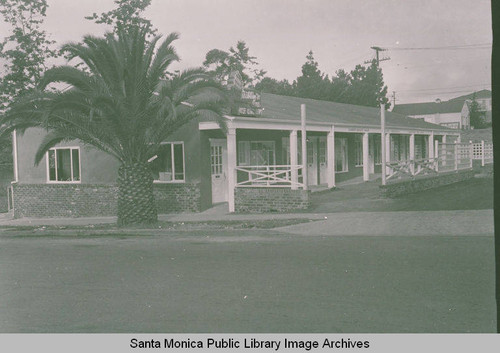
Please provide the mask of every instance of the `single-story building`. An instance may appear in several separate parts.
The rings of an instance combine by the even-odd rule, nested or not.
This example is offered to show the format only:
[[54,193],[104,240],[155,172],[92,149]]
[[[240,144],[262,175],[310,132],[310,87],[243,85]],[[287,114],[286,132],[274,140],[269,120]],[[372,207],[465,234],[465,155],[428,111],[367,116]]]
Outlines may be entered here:
[[[244,110],[242,114],[226,115],[227,134],[213,121],[192,120],[166,139],[159,154],[150,158],[151,170],[154,176],[154,192],[159,213],[182,212],[199,212],[221,202],[228,202],[230,212],[259,211],[283,211],[307,207],[307,187],[321,186],[332,189],[338,182],[356,178],[369,180],[370,176],[381,172],[381,140],[380,109],[346,104],[270,94],[243,93],[245,97],[258,105],[254,115]],[[34,165],[35,151],[45,135],[45,130],[31,128],[23,134],[13,133],[14,179],[9,191],[10,206],[16,217],[91,216],[116,214],[117,189],[116,185],[118,162],[108,155],[77,141],[61,144],[51,149],[39,165]],[[435,141],[451,142],[460,138],[459,131],[386,111],[386,159],[391,162],[433,158]],[[302,165],[301,128],[301,104],[306,104],[306,141],[307,165],[305,171]]]
[[406,104],[399,104],[394,106],[392,111],[416,119],[420,119],[427,122],[455,129],[459,129],[466,130],[471,128],[469,107],[471,102],[474,97],[479,105],[480,109],[485,112],[485,123],[491,123],[491,91],[487,90],[482,90],[477,92],[461,96],[445,101],[437,100],[434,102],[412,103]]

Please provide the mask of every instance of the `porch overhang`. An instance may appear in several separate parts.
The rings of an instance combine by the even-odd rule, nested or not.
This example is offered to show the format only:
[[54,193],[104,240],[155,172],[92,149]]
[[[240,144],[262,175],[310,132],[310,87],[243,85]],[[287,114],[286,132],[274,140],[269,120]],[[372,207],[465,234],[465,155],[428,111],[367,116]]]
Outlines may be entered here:
[[[227,121],[228,127],[236,129],[274,130],[285,130],[289,131],[300,130],[301,126],[300,120],[293,120],[261,118],[228,116],[223,116]],[[334,125],[336,132],[353,133],[381,133],[380,125],[362,124],[352,124],[324,122],[307,121],[307,131],[316,132],[322,132],[329,133]],[[437,125],[435,128],[409,127],[401,127],[388,125],[386,128],[386,133],[395,134],[443,135],[454,136],[460,136],[460,132],[454,131],[450,129],[440,128]],[[218,122],[210,121],[208,122],[199,122],[199,130],[215,130],[220,129]]]

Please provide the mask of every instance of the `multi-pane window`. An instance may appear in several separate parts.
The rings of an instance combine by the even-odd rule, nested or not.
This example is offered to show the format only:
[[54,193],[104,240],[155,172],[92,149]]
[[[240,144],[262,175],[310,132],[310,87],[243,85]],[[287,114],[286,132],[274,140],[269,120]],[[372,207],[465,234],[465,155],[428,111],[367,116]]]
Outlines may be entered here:
[[348,170],[348,159],[347,142],[347,138],[335,138],[335,171],[338,172],[347,172]]
[[326,144],[326,139],[319,138],[319,163],[322,165],[326,165],[327,161]]
[[362,135],[358,134],[355,135],[355,165],[356,167],[360,167],[363,166],[363,152],[362,139]]
[[238,144],[238,165],[264,166],[267,165],[275,165],[275,141],[240,141]]
[[[284,164],[289,165],[291,165],[290,148],[290,138],[288,137],[283,137],[282,140],[282,153]],[[297,139],[297,161],[298,165],[302,165],[301,152],[301,147],[302,143],[301,139]]]
[[153,175],[155,181],[162,182],[181,182],[185,180],[184,163],[184,147],[183,142],[170,142],[161,144],[155,159],[151,163],[151,168]]
[[391,135],[391,162],[404,161],[409,160],[409,135]]
[[275,165],[275,145],[274,141],[251,141],[250,144],[250,161],[252,166]]
[[238,151],[237,149],[238,155],[238,165],[240,166],[244,166],[249,165],[250,161],[250,142],[248,141],[239,141],[238,144]]
[[80,152],[79,147],[66,147],[62,148],[52,148],[47,153],[48,181],[51,182],[80,182]]
[[419,136],[415,136],[415,158],[416,160],[423,159],[427,157],[427,140],[426,136],[418,135]]
[[211,148],[211,174],[214,175],[222,174],[223,172],[223,147],[220,145],[212,145]]

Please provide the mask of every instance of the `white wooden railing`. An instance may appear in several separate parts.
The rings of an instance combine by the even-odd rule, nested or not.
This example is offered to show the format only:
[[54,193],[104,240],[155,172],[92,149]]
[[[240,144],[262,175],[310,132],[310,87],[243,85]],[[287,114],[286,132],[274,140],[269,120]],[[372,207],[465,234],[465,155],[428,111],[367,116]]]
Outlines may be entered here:
[[436,142],[435,146],[434,157],[415,160],[405,160],[386,163],[386,167],[387,179],[392,179],[409,177],[413,178],[419,175],[433,174],[468,169],[472,169],[472,159],[479,159],[484,157],[485,161],[492,161],[492,147],[487,146],[478,147],[477,144],[467,143],[444,143]]
[[236,187],[272,187],[301,188],[305,185],[300,182],[298,176],[302,169],[302,165],[270,165],[266,166],[236,166],[237,176],[237,180],[242,180],[236,183]]
[[436,163],[437,159],[433,158],[424,158],[426,159],[410,160],[400,161],[394,162],[390,162],[386,164],[387,168],[387,173],[386,180],[406,177],[414,177],[418,175],[437,174]]

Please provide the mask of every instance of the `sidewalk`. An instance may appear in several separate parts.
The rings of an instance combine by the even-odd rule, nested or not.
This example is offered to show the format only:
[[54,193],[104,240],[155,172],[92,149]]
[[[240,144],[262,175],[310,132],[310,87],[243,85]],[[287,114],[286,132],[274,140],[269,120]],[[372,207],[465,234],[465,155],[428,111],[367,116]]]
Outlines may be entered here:
[[[378,235],[398,236],[461,235],[493,235],[493,210],[426,211],[367,212],[310,213],[274,214],[232,214],[208,210],[211,212],[159,215],[159,221],[184,222],[232,221],[257,221],[283,219],[308,219],[317,221],[281,227],[271,230],[297,235],[340,236],[361,235],[365,236]],[[102,224],[111,224],[116,222],[116,217],[94,217],[90,218],[49,218],[45,219],[25,218],[10,220],[0,220],[0,226],[80,226]]]

